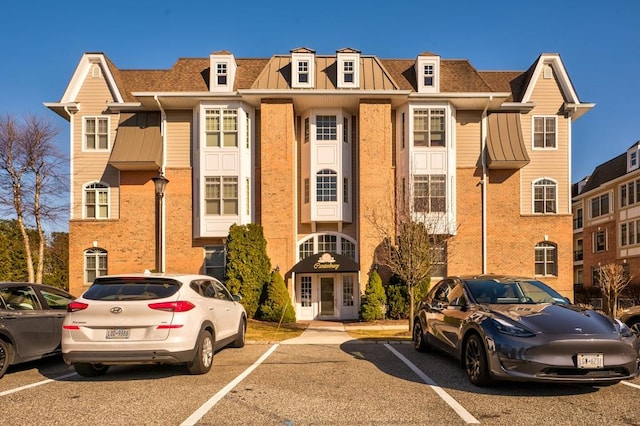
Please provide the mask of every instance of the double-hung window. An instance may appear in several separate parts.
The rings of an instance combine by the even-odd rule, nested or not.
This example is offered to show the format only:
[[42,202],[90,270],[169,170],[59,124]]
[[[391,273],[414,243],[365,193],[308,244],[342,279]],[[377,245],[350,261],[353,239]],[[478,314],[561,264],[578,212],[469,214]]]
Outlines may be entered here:
[[414,212],[429,213],[446,212],[446,175],[416,175],[414,178]]
[[205,214],[210,215],[238,215],[238,178],[234,176],[217,176],[215,177],[205,177]]
[[544,276],[552,275],[553,276],[557,275],[557,249],[555,244],[548,242],[540,242],[535,247],[535,275]]
[[227,64],[225,63],[218,63],[216,67],[217,85],[218,85],[222,86],[227,85]]
[[534,213],[557,213],[556,188],[557,186],[555,182],[549,179],[541,179],[533,183],[534,197]]
[[346,83],[353,83],[354,81],[354,61],[349,60],[345,60],[343,63],[343,81]]
[[84,192],[85,214],[85,218],[90,219],[109,219],[109,188],[107,185],[100,183],[92,183],[85,186]]
[[593,238],[592,245],[593,243],[593,252],[597,253],[606,251],[608,246],[607,241],[607,234],[606,230],[598,230],[592,234]]
[[109,121],[108,117],[85,117],[84,122],[84,130],[85,150],[91,151],[92,150],[109,150]]
[[96,277],[102,276],[107,274],[107,251],[100,248],[93,248],[85,251],[84,254],[85,272],[84,276],[85,283],[92,283]]
[[231,109],[207,109],[205,112],[205,143],[206,147],[238,147],[238,114],[237,110]]
[[298,73],[298,83],[300,83],[305,84],[309,82],[309,62],[307,61],[300,61],[297,63]]
[[598,196],[591,199],[591,218],[600,217],[598,216],[604,215],[609,213],[609,194],[604,194],[599,196]]
[[423,84],[425,87],[429,87],[433,86],[434,82],[434,65],[432,64],[425,64],[423,68]]
[[418,110],[414,111],[414,127],[413,132],[414,146],[421,147],[444,147],[446,144],[445,139],[446,135],[445,128],[445,109],[426,109],[424,110]]
[[556,148],[556,116],[551,117],[533,117],[533,144],[534,148]]

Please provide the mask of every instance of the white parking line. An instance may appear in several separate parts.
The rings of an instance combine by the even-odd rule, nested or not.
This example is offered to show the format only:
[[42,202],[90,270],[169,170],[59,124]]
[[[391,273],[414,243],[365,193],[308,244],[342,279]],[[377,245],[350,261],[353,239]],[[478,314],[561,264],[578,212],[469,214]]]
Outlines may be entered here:
[[389,350],[404,363],[439,395],[462,419],[464,421],[469,424],[479,424],[480,422],[473,416],[453,398],[439,386],[427,375],[389,344],[383,344]]
[[622,384],[632,387],[640,389],[640,385],[633,383],[632,383],[625,381],[621,381]]
[[279,345],[280,344],[275,344],[267,351],[253,364],[217,393],[200,407],[190,416],[183,422],[182,421],[181,426],[189,426],[194,425],[218,402],[254,370],[272,354]]
[[76,373],[71,373],[51,379],[49,379],[34,383],[20,387],[1,392],[0,393],[0,397],[4,396],[24,390],[42,385],[58,380],[67,378],[76,375]]

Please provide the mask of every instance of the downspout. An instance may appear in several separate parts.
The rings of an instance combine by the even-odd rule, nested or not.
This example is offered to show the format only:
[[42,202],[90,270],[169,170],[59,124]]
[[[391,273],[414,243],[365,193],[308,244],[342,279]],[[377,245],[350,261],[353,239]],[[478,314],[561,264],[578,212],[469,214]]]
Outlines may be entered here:
[[73,115],[70,111],[67,105],[64,105],[64,111],[68,114],[69,118],[70,126],[70,134],[69,139],[70,147],[69,151],[70,177],[70,183],[69,200],[70,198],[69,218],[70,220],[74,219],[74,184],[73,180],[74,176],[74,121],[75,112]]
[[[160,127],[162,146],[162,155],[160,171],[161,175],[165,177],[166,151],[166,112],[162,106],[158,96],[154,94],[154,99],[159,107],[161,114],[161,120]],[[166,195],[161,198],[162,208],[162,227],[161,231],[162,253],[162,271],[166,271],[166,199]]]
[[487,120],[487,111],[493,96],[491,95],[488,100],[486,105],[482,113],[481,140],[481,153],[482,173],[482,177],[480,182],[482,194],[481,195],[482,201],[481,205],[482,213],[481,227],[482,253],[482,274],[487,274],[487,203],[486,199],[487,195],[487,165],[486,156]]

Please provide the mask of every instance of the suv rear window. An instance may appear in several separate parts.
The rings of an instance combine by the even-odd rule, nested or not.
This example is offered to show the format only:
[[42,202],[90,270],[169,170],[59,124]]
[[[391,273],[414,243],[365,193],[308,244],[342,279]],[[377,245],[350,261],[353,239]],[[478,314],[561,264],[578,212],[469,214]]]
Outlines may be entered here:
[[109,301],[112,300],[149,300],[166,298],[173,295],[179,290],[181,283],[175,280],[164,278],[140,277],[119,277],[117,278],[97,278],[87,291],[83,295],[84,299]]

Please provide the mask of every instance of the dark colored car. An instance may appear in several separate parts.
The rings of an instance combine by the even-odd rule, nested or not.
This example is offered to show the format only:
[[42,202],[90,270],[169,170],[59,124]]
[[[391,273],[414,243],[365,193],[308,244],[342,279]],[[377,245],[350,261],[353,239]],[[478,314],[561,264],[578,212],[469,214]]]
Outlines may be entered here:
[[624,322],[631,330],[637,334],[640,334],[640,306],[637,305],[623,310],[620,316],[620,320]]
[[31,361],[61,352],[61,344],[62,323],[66,313],[67,305],[74,299],[72,295],[61,289],[41,284],[0,282],[0,377],[2,377],[10,365]]
[[433,287],[420,304],[414,321],[413,340],[415,348],[420,352],[436,348],[457,358],[473,384],[480,386],[490,385],[496,380],[530,381],[599,384],[610,384],[638,376],[639,345],[637,336],[623,323],[595,311],[575,306],[546,284],[534,279],[492,275],[476,276],[446,278]]

